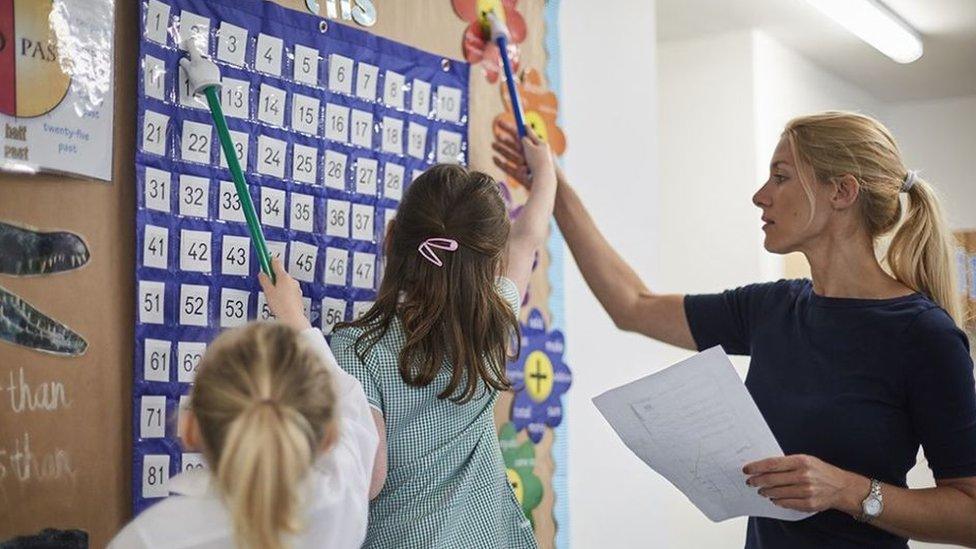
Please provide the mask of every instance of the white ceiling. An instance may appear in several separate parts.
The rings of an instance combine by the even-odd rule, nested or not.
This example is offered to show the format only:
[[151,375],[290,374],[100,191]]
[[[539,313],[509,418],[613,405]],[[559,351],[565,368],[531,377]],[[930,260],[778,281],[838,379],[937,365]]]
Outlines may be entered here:
[[905,65],[894,62],[844,29],[803,0],[657,0],[657,35],[659,41],[672,41],[743,29],[757,28],[829,71],[858,86],[882,101],[923,100],[976,94],[976,0],[884,0],[887,5],[921,33],[925,54],[916,62]]

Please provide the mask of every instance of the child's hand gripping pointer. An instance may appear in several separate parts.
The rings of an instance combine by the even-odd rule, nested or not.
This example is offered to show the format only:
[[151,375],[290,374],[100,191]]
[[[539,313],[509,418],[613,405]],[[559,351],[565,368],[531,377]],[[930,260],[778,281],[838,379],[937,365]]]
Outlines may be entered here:
[[547,182],[555,179],[555,167],[551,151],[547,143],[540,140],[531,130],[525,138],[519,139],[516,128],[504,122],[500,122],[497,127],[502,130],[503,135],[499,136],[492,144],[495,153],[494,162],[501,170],[527,188],[532,189],[533,185],[541,180]]
[[503,161],[496,157],[495,161],[506,173],[524,184],[531,191],[518,216],[513,222],[509,239],[507,268],[505,275],[517,285],[520,295],[524,296],[528,286],[538,249],[543,245],[547,237],[555,199],[557,182],[553,156],[548,145],[531,132],[519,141],[515,128],[501,124],[501,129],[507,134],[494,144],[496,151],[507,159]]
[[272,282],[270,278],[262,272],[258,274],[260,284],[265,294],[269,307],[278,320],[295,329],[301,331],[311,327],[310,323],[304,312],[301,289],[298,282],[288,274],[279,258],[275,257],[272,261],[272,266],[276,282]]

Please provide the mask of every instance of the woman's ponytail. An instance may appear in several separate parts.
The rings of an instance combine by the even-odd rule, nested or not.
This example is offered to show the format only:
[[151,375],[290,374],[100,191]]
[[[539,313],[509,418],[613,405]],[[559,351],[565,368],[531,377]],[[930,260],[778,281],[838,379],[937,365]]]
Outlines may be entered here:
[[948,312],[958,325],[962,325],[964,321],[961,302],[958,291],[952,238],[946,227],[942,210],[935,192],[927,182],[910,173],[913,183],[907,190],[909,205],[903,222],[895,233],[887,252],[887,262],[894,276],[904,284],[927,295],[936,303]]

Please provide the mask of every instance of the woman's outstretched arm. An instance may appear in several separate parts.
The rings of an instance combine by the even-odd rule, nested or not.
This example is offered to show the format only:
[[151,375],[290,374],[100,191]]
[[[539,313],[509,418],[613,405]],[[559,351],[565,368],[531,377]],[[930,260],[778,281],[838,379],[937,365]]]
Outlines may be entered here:
[[[682,295],[661,295],[651,292],[640,278],[604,237],[580,199],[566,179],[561,169],[557,168],[557,191],[554,211],[558,225],[587,284],[619,329],[640,333],[657,340],[691,350],[697,349],[685,313]],[[526,185],[531,186],[525,162],[514,128],[500,124],[503,134],[494,144],[496,164],[509,175]]]

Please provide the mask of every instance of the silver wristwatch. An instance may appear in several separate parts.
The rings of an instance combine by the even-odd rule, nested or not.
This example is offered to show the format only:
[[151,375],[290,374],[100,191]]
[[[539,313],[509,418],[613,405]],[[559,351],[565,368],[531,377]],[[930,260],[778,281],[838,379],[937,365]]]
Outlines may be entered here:
[[860,521],[868,523],[877,518],[883,511],[883,495],[881,489],[881,482],[875,479],[871,479],[870,491],[866,498],[861,503],[861,514],[856,518]]

